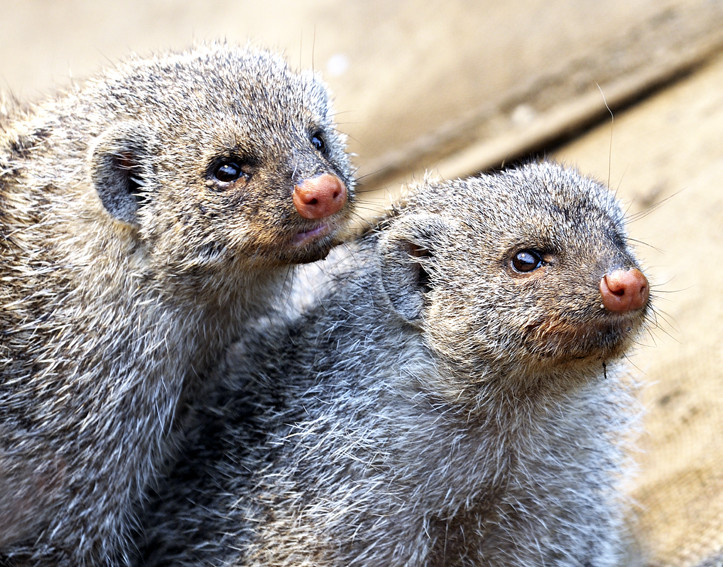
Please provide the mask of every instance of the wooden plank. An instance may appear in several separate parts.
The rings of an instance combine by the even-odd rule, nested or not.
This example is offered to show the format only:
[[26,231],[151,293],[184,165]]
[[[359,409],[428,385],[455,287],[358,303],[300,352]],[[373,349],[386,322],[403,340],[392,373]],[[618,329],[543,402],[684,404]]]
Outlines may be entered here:
[[[527,44],[530,50],[541,49],[549,59],[541,65],[535,59],[505,60],[503,64],[513,66],[516,82],[508,83],[491,78],[490,82],[501,87],[499,92],[491,93],[482,86],[480,96],[468,91],[461,110],[449,114],[446,121],[422,133],[411,141],[403,141],[381,155],[369,155],[362,171],[367,189],[384,185],[394,187],[406,178],[420,176],[425,169],[432,169],[447,178],[467,175],[518,158],[527,153],[537,151],[564,135],[581,129],[608,116],[601,90],[612,108],[620,108],[687,71],[723,48],[723,4],[686,2],[678,4],[657,5],[658,11],[637,4],[638,11],[627,15],[620,6],[607,4],[613,13],[609,20],[603,19],[599,25],[606,35],[602,40],[588,26],[594,23],[566,5],[550,6],[552,10],[569,11],[571,19],[590,32],[589,45],[574,37],[577,43]],[[539,12],[515,12],[515,23],[502,20],[497,23],[511,34],[530,28],[524,18],[538,16]],[[477,74],[479,70],[460,66],[455,69],[459,75]],[[482,45],[472,43],[482,54],[494,52]],[[465,54],[449,53],[449,62]],[[625,14],[631,18],[623,23],[616,18]],[[413,106],[407,110],[412,121],[415,115]],[[417,93],[421,99],[427,98],[427,93]],[[524,43],[525,38],[518,35],[517,40]]]

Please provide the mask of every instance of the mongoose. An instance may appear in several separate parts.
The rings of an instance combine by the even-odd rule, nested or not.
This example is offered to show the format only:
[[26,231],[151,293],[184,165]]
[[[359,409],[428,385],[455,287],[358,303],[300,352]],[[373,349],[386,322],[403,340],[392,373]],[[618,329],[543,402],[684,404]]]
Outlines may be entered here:
[[635,421],[634,387],[617,364],[643,326],[649,307],[649,286],[627,244],[623,213],[607,188],[557,164],[544,163],[466,180],[423,183],[378,231],[372,231],[335,258],[320,300],[299,318],[243,335],[216,371],[226,379],[219,393],[196,402],[183,456],[167,479],[146,523],[144,565],[347,566],[506,566],[619,565],[623,533],[623,507],[616,484],[625,469],[622,451],[628,426]]
[[280,57],[260,49],[214,43],[183,52],[131,59],[50,101],[15,111],[3,119],[0,131],[0,374],[0,560],[14,565],[118,565],[128,561],[129,534],[141,495],[169,453],[168,438],[178,404],[204,370],[242,330],[246,322],[283,296],[290,265],[324,258],[352,213],[354,179],[343,136],[336,131],[326,86],[313,73],[292,71]]

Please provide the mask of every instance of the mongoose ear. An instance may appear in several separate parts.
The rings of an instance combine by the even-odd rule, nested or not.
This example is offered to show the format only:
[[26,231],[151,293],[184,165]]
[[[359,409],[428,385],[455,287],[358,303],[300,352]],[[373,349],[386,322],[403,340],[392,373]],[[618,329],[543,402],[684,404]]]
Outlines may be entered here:
[[400,316],[410,323],[418,322],[423,316],[425,304],[425,294],[431,290],[430,272],[435,246],[441,232],[446,228],[439,218],[429,215],[412,215],[395,220],[380,240],[382,285],[393,307]]
[[152,159],[155,136],[151,129],[140,123],[122,123],[99,135],[92,149],[90,159],[91,180],[103,205],[109,214],[116,219],[129,224],[137,224],[137,213],[144,200],[146,189],[152,174]]

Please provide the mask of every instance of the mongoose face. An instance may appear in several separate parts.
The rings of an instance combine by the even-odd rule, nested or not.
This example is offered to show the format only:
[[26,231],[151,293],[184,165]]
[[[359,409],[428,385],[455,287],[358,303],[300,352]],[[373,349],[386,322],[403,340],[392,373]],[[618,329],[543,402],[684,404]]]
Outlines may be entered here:
[[[431,348],[444,359],[467,368],[494,366],[515,375],[585,367],[620,355],[642,324],[648,305],[648,285],[627,245],[622,211],[607,188],[553,164],[542,165],[443,185],[429,184],[414,194],[398,227],[391,226],[390,242],[405,242],[416,271],[414,285],[405,284],[410,292],[392,301],[406,308],[417,305],[407,316],[419,324]],[[623,278],[616,291],[628,301],[613,307],[616,294],[600,290],[605,278]],[[388,262],[387,288],[406,289],[397,283],[399,267]]]
[[[293,74],[279,58],[262,53],[210,48],[198,51],[190,60],[186,54],[156,62],[128,64],[91,86],[93,100],[108,101],[108,106],[97,111],[110,114],[100,120],[112,124],[98,135],[91,154],[92,176],[105,207],[112,216],[133,226],[152,258],[176,272],[212,270],[247,264],[276,265],[309,261],[324,257],[341,226],[348,220],[353,194],[353,179],[342,136],[335,132],[325,88],[311,73]],[[316,190],[317,211],[297,196],[309,184]]]

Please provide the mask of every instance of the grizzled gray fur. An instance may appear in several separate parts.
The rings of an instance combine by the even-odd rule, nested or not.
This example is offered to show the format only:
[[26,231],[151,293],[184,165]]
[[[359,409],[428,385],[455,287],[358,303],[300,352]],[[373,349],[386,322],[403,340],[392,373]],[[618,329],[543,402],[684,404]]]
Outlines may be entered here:
[[216,374],[225,377],[224,388],[195,402],[185,451],[147,514],[143,565],[332,566],[607,566],[620,564],[624,536],[623,507],[616,484],[624,471],[623,440],[637,412],[619,361],[641,328],[649,308],[647,290],[633,309],[614,313],[601,304],[600,278],[619,270],[634,269],[638,281],[647,285],[627,244],[622,211],[606,187],[557,165],[544,163],[498,174],[447,183],[425,182],[381,228],[343,250],[328,267],[316,306],[291,321],[247,335],[233,346]]
[[[334,129],[326,88],[312,73],[293,73],[279,57],[260,50],[212,44],[184,52],[130,60],[46,103],[12,110],[0,122],[0,535],[0,564],[17,566],[116,565],[127,562],[134,509],[170,451],[168,440],[177,406],[204,370],[242,330],[249,318],[270,307],[280,296],[291,264],[324,258],[351,212],[353,178],[343,139]],[[336,190],[338,210],[300,215],[291,194],[310,179],[323,179]]]

